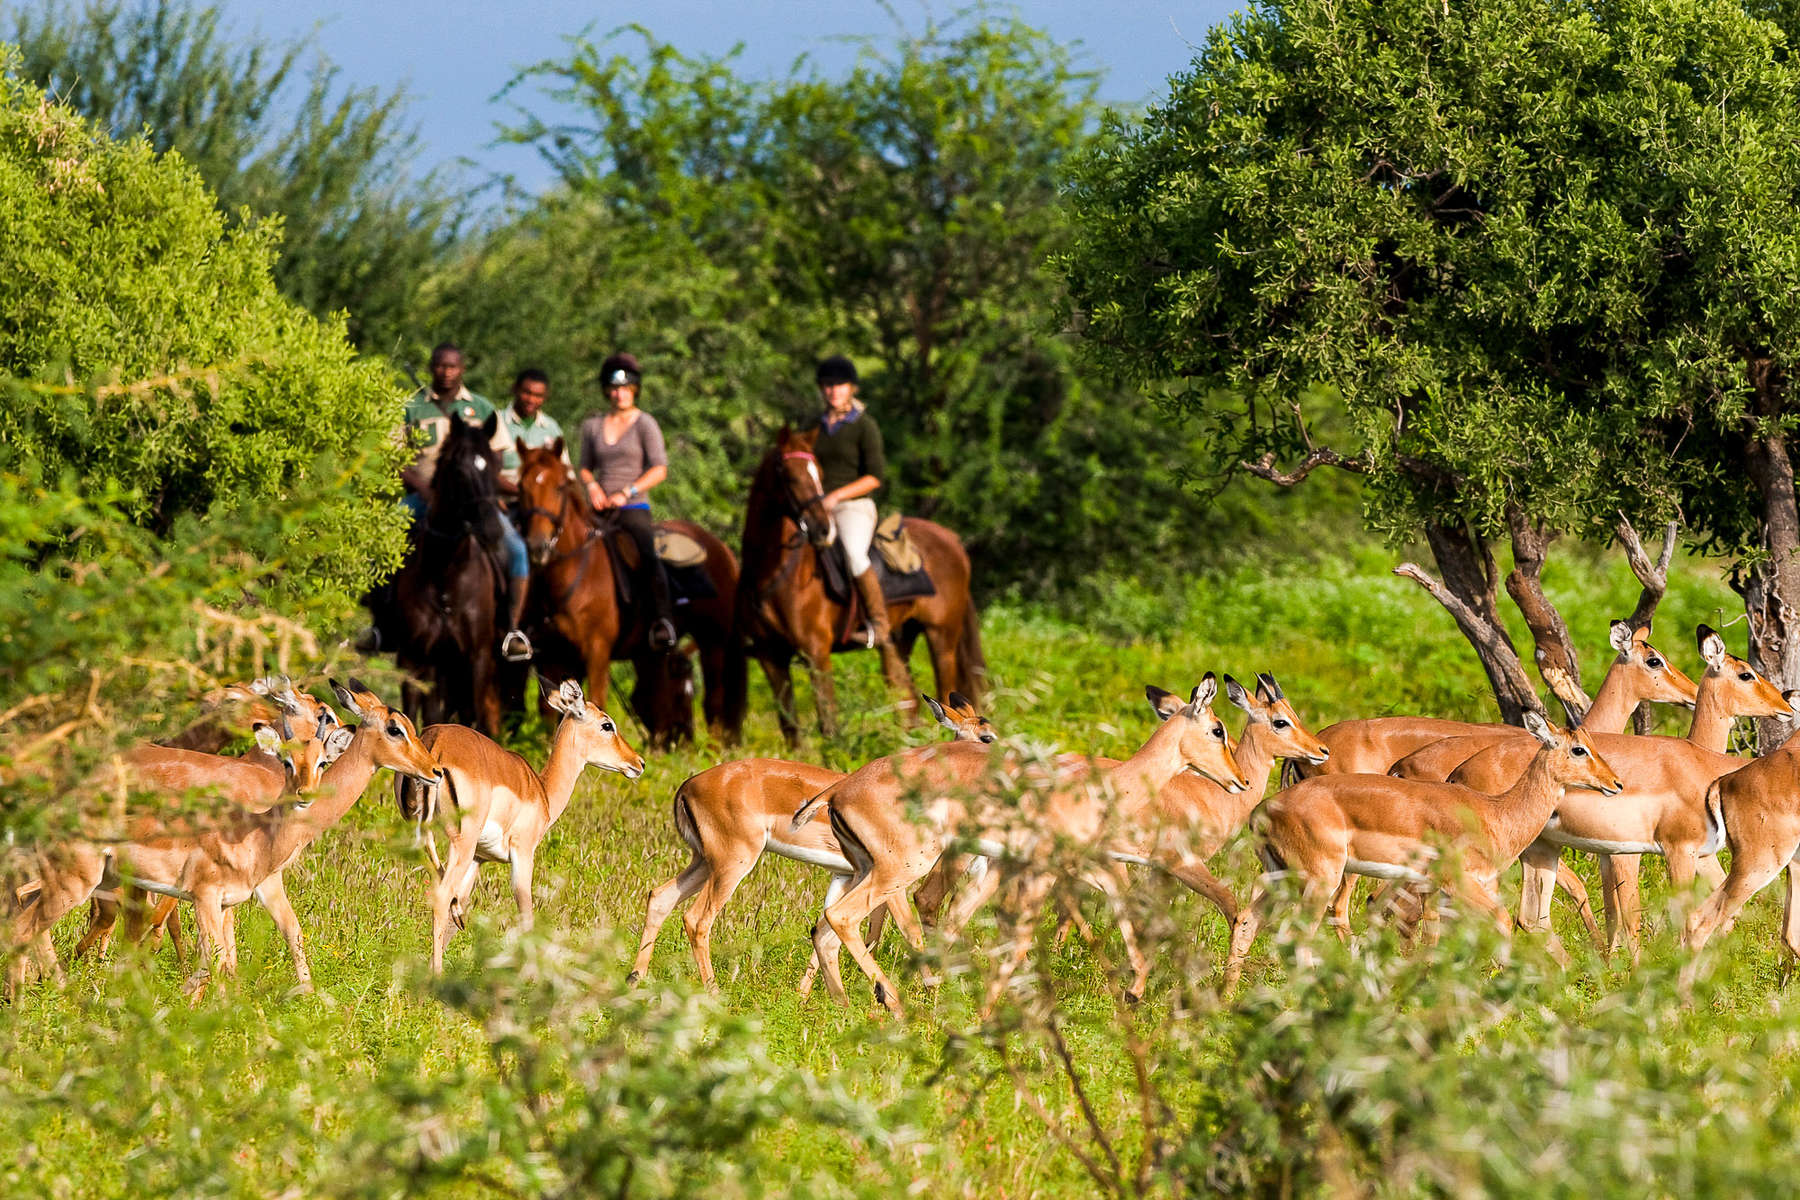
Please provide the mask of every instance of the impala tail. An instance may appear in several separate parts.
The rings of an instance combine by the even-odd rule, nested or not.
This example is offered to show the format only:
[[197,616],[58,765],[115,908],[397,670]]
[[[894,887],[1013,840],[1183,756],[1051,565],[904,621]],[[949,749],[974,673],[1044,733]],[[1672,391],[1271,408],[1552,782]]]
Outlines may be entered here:
[[1708,785],[1704,802],[1704,813],[1706,825],[1706,838],[1699,852],[1703,855],[1715,854],[1725,847],[1726,834],[1720,789],[1721,779],[1715,779]]
[[806,802],[796,811],[790,824],[790,830],[797,831],[803,828],[814,816],[820,807],[828,803],[838,787],[838,783],[834,783]]
[[702,842],[693,814],[691,802],[687,795],[687,787],[691,778],[677,789],[672,801],[673,813],[673,821],[678,834],[689,848],[697,855],[703,854]]

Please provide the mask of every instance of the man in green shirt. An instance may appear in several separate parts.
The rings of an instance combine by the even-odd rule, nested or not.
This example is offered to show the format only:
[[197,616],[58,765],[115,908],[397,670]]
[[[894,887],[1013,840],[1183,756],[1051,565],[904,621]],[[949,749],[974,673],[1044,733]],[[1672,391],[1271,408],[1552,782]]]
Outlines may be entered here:
[[[520,461],[519,449],[549,446],[565,436],[557,420],[542,412],[550,390],[547,374],[538,368],[526,368],[517,374],[512,390],[513,403],[501,411],[501,427],[511,442],[502,459],[502,489],[516,493]],[[566,446],[562,456],[565,463],[570,462]]]
[[[459,346],[446,342],[434,347],[430,360],[431,382],[406,400],[403,411],[404,434],[409,444],[419,449],[416,458],[401,474],[407,491],[404,502],[417,519],[428,511],[438,455],[446,442],[452,419],[480,426],[497,411],[486,398],[472,392],[463,384],[464,362]],[[520,628],[527,596],[530,567],[524,543],[510,519],[503,518],[501,550],[508,582],[509,622],[500,653],[514,662],[531,658],[532,650],[529,640]],[[490,449],[502,459],[513,450],[513,440],[503,421],[497,421]],[[503,483],[502,491],[516,491],[516,481],[509,487]]]

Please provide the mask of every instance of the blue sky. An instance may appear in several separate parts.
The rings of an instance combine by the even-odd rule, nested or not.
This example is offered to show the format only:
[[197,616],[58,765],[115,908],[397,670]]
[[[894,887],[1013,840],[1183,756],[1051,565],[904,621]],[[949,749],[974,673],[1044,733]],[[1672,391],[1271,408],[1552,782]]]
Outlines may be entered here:
[[[219,0],[235,31],[289,38],[314,32],[319,49],[356,81],[385,87],[404,83],[412,99],[411,112],[423,135],[425,168],[462,157],[475,160],[478,175],[510,173],[531,190],[548,178],[530,149],[490,146],[496,121],[506,113],[489,100],[521,66],[561,55],[564,37],[591,25],[598,34],[628,23],[642,23],[661,39],[689,52],[721,54],[742,41],[744,73],[764,78],[784,76],[799,54],[811,54],[827,71],[848,64],[855,55],[845,36],[894,33],[896,15],[910,31],[921,30],[930,16],[946,22],[959,8],[896,0],[890,10],[872,1],[664,0],[660,3],[543,0],[531,5],[469,0]],[[1071,0],[1041,0],[1012,7],[1021,17],[1077,51],[1079,64],[1104,73],[1103,99],[1130,104],[1160,96],[1167,76],[1184,68],[1208,29],[1243,3],[1226,0],[1151,0],[1129,5],[1084,4]]]

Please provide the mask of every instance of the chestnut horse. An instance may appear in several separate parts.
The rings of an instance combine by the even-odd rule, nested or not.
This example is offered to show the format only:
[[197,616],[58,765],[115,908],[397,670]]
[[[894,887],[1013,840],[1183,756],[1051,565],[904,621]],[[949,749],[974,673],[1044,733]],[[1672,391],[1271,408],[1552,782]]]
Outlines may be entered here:
[[[742,564],[737,601],[737,623],[751,653],[761,662],[775,696],[781,728],[790,743],[798,738],[790,665],[796,653],[805,660],[812,681],[822,734],[829,737],[837,731],[837,709],[829,662],[832,650],[858,648],[836,643],[844,618],[843,606],[827,597],[817,557],[835,542],[836,526],[824,508],[822,485],[813,453],[817,429],[798,432],[785,428],[759,466],[750,489],[742,541]],[[908,518],[905,525],[936,589],[937,594],[888,602],[888,617],[901,662],[906,663],[921,632],[931,653],[939,695],[957,691],[979,700],[986,668],[970,586],[971,563],[955,532],[924,519]],[[896,702],[910,722],[916,690],[908,679],[888,682],[907,688]]]
[[[532,607],[555,638],[537,639],[540,673],[555,679],[557,641],[573,647],[579,671],[585,671],[588,697],[597,707],[605,705],[611,661],[630,656],[638,674],[631,702],[654,742],[664,744],[692,737],[692,683],[686,655],[680,648],[658,653],[647,645],[648,599],[621,610],[612,557],[606,546],[610,523],[593,511],[585,492],[562,457],[562,440],[546,447],[521,448],[519,512],[525,517],[525,539],[534,565]],[[705,548],[705,569],[716,595],[676,604],[674,618],[678,633],[691,637],[702,666],[705,719],[716,737],[733,742],[740,736],[746,704],[747,664],[733,648],[732,609],[738,574],[736,558],[720,539],[689,521],[663,521],[658,526],[686,534]],[[641,596],[646,585],[634,578],[633,589]]]

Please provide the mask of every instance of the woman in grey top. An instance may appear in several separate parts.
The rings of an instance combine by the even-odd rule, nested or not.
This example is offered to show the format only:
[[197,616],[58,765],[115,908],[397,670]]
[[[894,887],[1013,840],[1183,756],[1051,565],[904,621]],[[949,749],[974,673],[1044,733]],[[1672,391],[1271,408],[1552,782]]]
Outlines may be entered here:
[[647,583],[655,611],[647,636],[652,649],[663,650],[675,645],[676,635],[667,580],[655,554],[653,530],[647,493],[667,478],[667,458],[661,430],[654,418],[636,406],[642,371],[634,356],[618,352],[604,361],[600,380],[610,403],[609,411],[588,416],[579,427],[579,473],[595,511],[608,514],[636,543],[643,581]]

